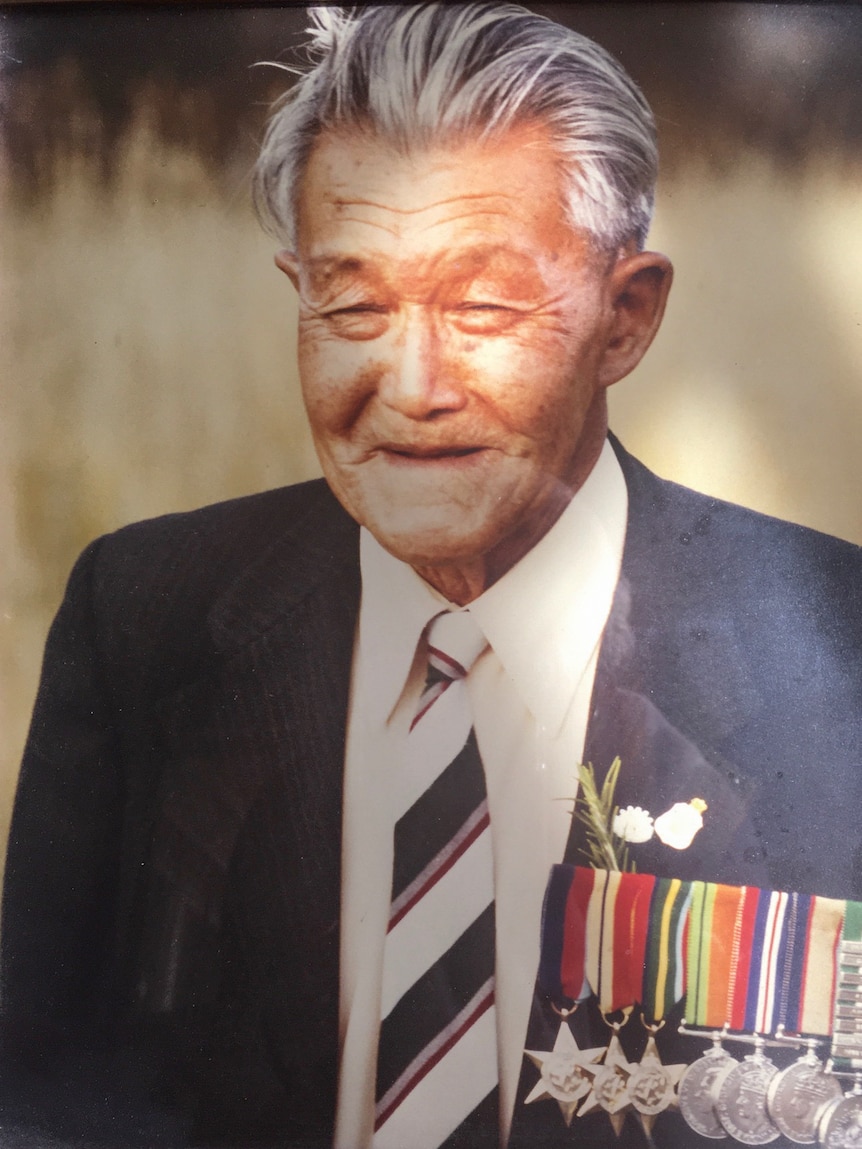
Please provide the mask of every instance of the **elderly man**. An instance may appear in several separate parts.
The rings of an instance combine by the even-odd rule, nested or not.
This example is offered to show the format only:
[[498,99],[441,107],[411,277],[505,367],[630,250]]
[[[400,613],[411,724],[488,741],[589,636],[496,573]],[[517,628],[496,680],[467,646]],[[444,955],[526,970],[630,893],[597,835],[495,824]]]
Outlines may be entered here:
[[[480,4],[316,11],[313,63],[272,119],[257,171],[258,202],[283,245],[275,259],[300,295],[300,381],[326,480],[127,528],[90,546],[79,561],[51,636],[15,811],[5,899],[4,1029],[31,1123],[111,1143],[371,1147],[695,1143],[671,1095],[615,1100],[572,1083],[629,1079],[638,1065],[673,1082],[701,1050],[625,1032],[569,992],[560,1006],[537,977],[545,886],[555,862],[584,862],[585,839],[570,817],[581,761],[603,773],[620,757],[616,804],[632,808],[631,852],[644,876],[781,890],[839,900],[862,895],[859,819],[860,557],[855,547],[697,495],[653,477],[608,436],[606,390],[636,366],[659,326],[672,275],[667,257],[644,250],[657,163],[652,116],[636,86],[599,46],[514,5]],[[653,835],[651,814],[682,808],[695,828]],[[544,934],[554,927],[553,882],[545,905]]]

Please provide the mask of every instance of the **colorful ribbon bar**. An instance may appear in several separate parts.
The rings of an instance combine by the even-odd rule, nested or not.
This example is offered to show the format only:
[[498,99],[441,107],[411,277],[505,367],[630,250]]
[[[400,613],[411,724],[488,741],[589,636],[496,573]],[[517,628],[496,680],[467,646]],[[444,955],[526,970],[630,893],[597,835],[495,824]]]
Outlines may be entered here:
[[[836,954],[840,937],[862,944],[862,904],[821,897],[704,882],[693,882],[562,865],[553,867],[545,901],[539,985],[552,1000],[576,1002],[594,993],[606,1014],[640,1003],[646,1020],[657,1023],[685,996],[688,1023],[718,1030],[727,1023],[731,1030],[768,1035],[781,1027],[794,1034],[831,1035],[836,982]],[[860,973],[856,965],[844,979],[855,982]]]

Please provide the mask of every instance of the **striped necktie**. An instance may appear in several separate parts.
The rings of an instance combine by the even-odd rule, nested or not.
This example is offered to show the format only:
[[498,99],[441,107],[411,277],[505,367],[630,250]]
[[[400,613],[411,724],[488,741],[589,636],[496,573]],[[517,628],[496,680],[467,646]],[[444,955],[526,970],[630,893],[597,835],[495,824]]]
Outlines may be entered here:
[[487,643],[468,610],[438,614],[427,631],[429,672],[408,739],[408,765],[395,825],[392,899],[385,947],[373,1149],[438,1149],[442,1146],[489,1146],[498,1144],[497,1048],[494,1000],[494,905],[491,839],[484,774],[473,731],[465,680],[470,668]]

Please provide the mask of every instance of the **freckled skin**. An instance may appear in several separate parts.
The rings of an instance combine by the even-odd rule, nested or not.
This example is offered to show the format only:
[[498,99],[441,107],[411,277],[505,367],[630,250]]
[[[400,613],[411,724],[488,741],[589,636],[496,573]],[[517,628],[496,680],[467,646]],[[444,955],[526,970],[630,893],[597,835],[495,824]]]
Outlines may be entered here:
[[327,134],[317,141],[299,189],[297,252],[279,252],[276,263],[291,277],[300,295],[299,362],[304,398],[324,474],[341,502],[388,550],[411,565],[453,601],[468,602],[509,569],[551,526],[595,463],[606,435],[606,388],[636,365],[659,324],[672,272],[665,257],[631,250],[600,254],[565,221],[557,158],[542,128],[515,129],[497,140],[400,155],[372,136]]

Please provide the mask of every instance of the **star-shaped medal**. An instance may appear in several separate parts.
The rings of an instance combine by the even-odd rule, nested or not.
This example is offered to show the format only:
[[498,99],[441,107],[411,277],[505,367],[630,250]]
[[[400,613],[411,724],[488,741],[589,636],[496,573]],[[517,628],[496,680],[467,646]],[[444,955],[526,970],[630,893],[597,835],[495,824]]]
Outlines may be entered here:
[[600,1108],[608,1113],[615,1134],[619,1136],[627,1114],[633,1107],[627,1089],[628,1078],[636,1067],[626,1059],[618,1034],[619,1026],[614,1026],[614,1032],[606,1052],[604,1062],[597,1070],[592,1086],[592,1090],[578,1113],[579,1118]]
[[526,1104],[547,1098],[557,1101],[566,1124],[569,1127],[580,1100],[590,1091],[592,1079],[605,1052],[604,1047],[581,1051],[566,1020],[561,1023],[552,1051],[546,1052],[526,1050],[526,1055],[540,1071],[540,1078],[525,1100]]
[[676,1086],[686,1068],[686,1064],[663,1065],[656,1045],[655,1036],[651,1033],[640,1063],[633,1068],[626,1087],[629,1098],[646,1135],[650,1138],[657,1115],[667,1109],[680,1107]]

